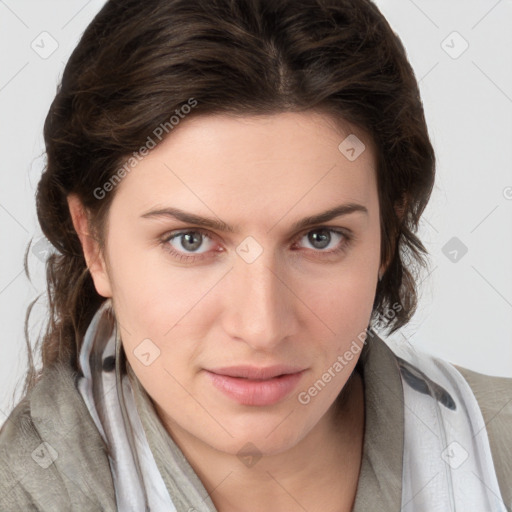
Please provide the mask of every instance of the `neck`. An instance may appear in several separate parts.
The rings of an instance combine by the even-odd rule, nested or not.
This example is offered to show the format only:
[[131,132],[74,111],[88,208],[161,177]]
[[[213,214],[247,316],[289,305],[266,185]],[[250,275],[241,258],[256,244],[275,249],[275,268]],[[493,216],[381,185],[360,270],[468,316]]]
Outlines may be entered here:
[[[208,491],[217,511],[222,512],[254,512],[264,510],[280,511],[299,510],[330,512],[350,512],[354,503],[361,464],[364,433],[364,392],[363,381],[358,371],[354,371],[339,397],[312,430],[299,442],[289,450],[273,455],[264,455],[254,466],[245,467],[236,455],[219,451],[197,439],[174,424],[169,429],[169,422],[164,422],[168,431],[180,448]],[[162,418],[161,411],[157,409],[158,414]]]

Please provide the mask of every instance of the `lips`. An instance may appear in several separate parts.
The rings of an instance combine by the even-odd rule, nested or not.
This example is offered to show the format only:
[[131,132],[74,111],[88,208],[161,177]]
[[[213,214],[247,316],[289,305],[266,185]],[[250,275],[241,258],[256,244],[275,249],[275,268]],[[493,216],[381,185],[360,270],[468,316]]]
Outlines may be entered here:
[[243,405],[262,406],[275,404],[289,395],[297,385],[306,370],[296,367],[278,365],[274,366],[261,368],[249,366],[242,366],[222,368],[217,368],[213,370],[204,370],[215,388],[231,399]]
[[250,379],[268,379],[282,375],[291,374],[299,372],[304,368],[287,365],[276,365],[264,367],[259,367],[247,365],[240,365],[238,366],[224,367],[211,369],[207,370],[213,373],[220,375]]

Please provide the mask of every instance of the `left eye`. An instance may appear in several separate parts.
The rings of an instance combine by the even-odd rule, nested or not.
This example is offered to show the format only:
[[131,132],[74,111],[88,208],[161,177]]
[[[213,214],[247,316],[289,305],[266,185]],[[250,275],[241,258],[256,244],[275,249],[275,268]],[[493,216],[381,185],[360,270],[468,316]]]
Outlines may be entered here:
[[[326,248],[332,240],[332,235],[333,233],[342,240],[348,238],[348,237],[341,232],[330,228],[318,228],[308,232],[299,239],[303,238],[307,238],[307,241],[313,245],[313,249],[316,249],[322,251]],[[319,243],[320,247],[314,245]],[[330,250],[325,252],[331,252]]]

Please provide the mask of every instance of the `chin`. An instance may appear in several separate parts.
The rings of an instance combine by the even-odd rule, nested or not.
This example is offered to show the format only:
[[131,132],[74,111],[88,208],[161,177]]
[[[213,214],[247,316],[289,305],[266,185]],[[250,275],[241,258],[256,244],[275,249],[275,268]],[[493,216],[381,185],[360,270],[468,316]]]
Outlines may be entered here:
[[263,456],[276,455],[293,447],[304,437],[295,422],[293,431],[290,428],[290,424],[277,422],[272,422],[272,424],[261,424],[256,421],[251,425],[245,424],[243,428],[230,427],[226,426],[227,430],[234,436],[230,437],[227,433],[221,440],[218,436],[209,440],[204,440],[213,447],[218,450],[235,455],[240,456],[246,452]]

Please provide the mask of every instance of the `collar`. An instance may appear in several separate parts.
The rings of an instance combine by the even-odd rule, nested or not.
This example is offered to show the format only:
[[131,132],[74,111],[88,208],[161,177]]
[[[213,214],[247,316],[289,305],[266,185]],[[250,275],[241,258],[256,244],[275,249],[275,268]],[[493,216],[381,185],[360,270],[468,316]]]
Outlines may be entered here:
[[381,338],[373,331],[369,330],[369,335],[361,353],[358,363],[363,376],[365,407],[365,430],[360,475],[354,505],[353,512],[364,512],[368,510],[395,511],[401,509],[404,432],[404,403],[401,377],[395,354]]

